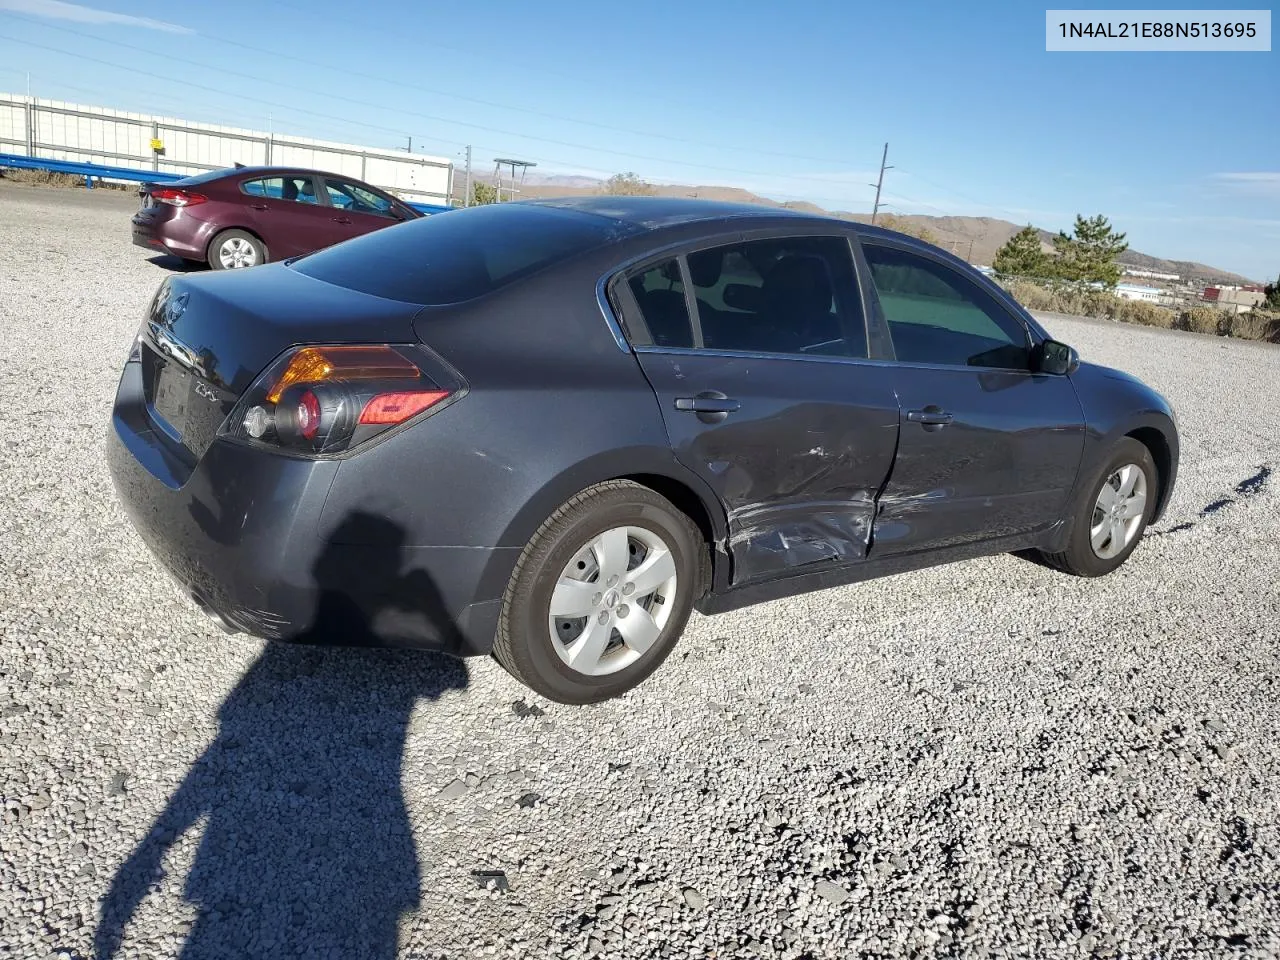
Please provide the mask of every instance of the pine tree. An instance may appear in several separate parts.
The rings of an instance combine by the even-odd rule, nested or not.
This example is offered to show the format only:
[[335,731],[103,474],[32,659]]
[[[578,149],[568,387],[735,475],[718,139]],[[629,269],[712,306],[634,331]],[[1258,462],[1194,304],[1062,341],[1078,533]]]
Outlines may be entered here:
[[1109,288],[1116,286],[1121,276],[1121,269],[1115,259],[1128,248],[1125,234],[1115,232],[1105,216],[1099,215],[1089,218],[1077,215],[1072,237],[1061,231],[1053,240],[1056,256],[1052,265],[1054,275],[1064,280],[1088,283],[1098,283]]
[[1029,225],[1016,234],[997,252],[993,262],[993,268],[997,276],[1003,278],[1011,277],[1042,278],[1047,275],[1048,258],[1042,249],[1039,232],[1035,227]]
[[1273,283],[1266,285],[1264,289],[1265,297],[1264,305],[1267,309],[1272,310],[1280,311],[1280,277]]

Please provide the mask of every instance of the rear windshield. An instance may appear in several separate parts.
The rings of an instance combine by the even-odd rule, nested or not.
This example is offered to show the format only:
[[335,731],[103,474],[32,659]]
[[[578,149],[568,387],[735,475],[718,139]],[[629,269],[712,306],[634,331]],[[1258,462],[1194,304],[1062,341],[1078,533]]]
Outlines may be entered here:
[[446,212],[377,231],[306,256],[294,262],[293,269],[312,278],[376,296],[425,305],[457,303],[479,297],[559,261],[635,233],[639,228],[606,218],[547,207],[515,204],[493,204]]
[[225,177],[236,172],[236,167],[209,171],[202,173],[189,176],[173,182],[180,186],[193,185],[200,184]]

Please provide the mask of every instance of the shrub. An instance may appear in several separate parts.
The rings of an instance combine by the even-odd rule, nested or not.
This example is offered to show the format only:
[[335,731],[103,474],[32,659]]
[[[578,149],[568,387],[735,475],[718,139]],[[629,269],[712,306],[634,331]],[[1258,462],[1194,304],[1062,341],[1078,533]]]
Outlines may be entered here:
[[1235,338],[1280,343],[1280,315],[1263,311],[1254,311],[1234,316],[1228,315],[1223,319],[1223,334]]
[[1176,325],[1177,329],[1200,333],[1217,335],[1223,327],[1224,322],[1230,317],[1222,311],[1207,306],[1196,306],[1181,312]]
[[82,176],[33,169],[9,168],[2,171],[3,178],[7,181],[29,185],[38,185],[58,187],[74,187],[83,186],[84,180]]
[[1007,288],[1014,299],[1028,309],[1049,311],[1055,309],[1055,297],[1053,293],[1045,288],[1026,281],[1017,280],[1010,283]]
[[1167,329],[1172,328],[1178,315],[1172,310],[1147,302],[1140,301],[1122,300],[1116,307],[1115,319],[1125,322]]

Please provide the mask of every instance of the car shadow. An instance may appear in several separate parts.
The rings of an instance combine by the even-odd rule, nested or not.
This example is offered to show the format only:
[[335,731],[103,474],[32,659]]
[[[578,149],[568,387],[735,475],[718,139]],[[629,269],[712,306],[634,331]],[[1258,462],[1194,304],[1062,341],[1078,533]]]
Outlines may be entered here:
[[[469,675],[463,660],[424,652],[369,649],[371,623],[378,609],[348,603],[335,548],[325,549],[312,571],[320,591],[314,628],[298,638],[304,645],[270,641],[220,706],[218,734],[192,766],[148,832],[114,876],[101,906],[94,947],[99,960],[125,953],[126,929],[150,890],[164,875],[166,861],[185,835],[204,825],[182,892],[196,913],[179,954],[184,960],[233,956],[327,956],[378,960],[397,957],[400,919],[419,907],[420,870],[402,787],[402,758],[411,715],[418,704],[466,687]],[[348,520],[358,532],[388,534],[378,558],[367,558],[394,596],[406,597],[406,587],[420,590],[426,616],[448,619],[436,593],[419,572],[409,584],[393,584],[403,562],[402,533],[386,519],[356,513]],[[352,650],[310,645],[342,641]]]
[[149,257],[146,262],[172,272],[182,273],[203,271],[208,269],[207,265],[198,262],[185,260],[168,254]]

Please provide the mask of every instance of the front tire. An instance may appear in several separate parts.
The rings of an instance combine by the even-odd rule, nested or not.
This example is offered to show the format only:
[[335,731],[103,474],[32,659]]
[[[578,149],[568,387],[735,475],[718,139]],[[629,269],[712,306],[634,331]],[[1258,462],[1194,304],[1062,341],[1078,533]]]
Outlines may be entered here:
[[1041,552],[1042,558],[1051,566],[1076,576],[1093,577],[1107,575],[1124,563],[1137,547],[1154,512],[1158,498],[1158,473],[1148,447],[1135,439],[1125,436],[1095,476],[1093,482],[1083,490],[1074,510],[1067,548],[1059,553]]
[[235,229],[230,229],[217,234],[209,244],[208,263],[214,270],[238,269],[256,266],[266,262],[267,258],[265,247],[259,239],[246,231]]
[[619,696],[642,682],[665,660],[684,629],[694,603],[709,581],[709,561],[701,534],[689,518],[656,492],[630,481],[610,481],[586,489],[558,509],[534,534],[518,561],[505,595],[493,656],[515,678],[549,700],[571,704],[593,703]]

